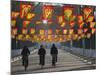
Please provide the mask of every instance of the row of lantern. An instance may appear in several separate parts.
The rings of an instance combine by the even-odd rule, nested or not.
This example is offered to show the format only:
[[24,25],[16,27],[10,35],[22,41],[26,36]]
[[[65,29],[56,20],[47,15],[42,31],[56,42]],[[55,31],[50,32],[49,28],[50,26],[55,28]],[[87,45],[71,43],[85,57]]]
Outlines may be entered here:
[[[30,24],[30,21],[23,21],[23,28],[27,28],[27,27]],[[95,28],[96,25],[96,22],[93,22],[93,21],[89,22],[90,23],[89,26],[90,28]],[[16,20],[13,20],[11,22],[12,27],[16,27]],[[84,22],[81,22],[80,24],[78,24],[79,28],[83,28],[85,24],[84,24]],[[75,22],[70,22],[69,26],[70,25],[70,28],[73,28],[75,24]],[[67,24],[66,23],[63,23],[61,24],[61,27],[67,26]],[[36,21],[36,25],[35,26],[38,24],[41,24],[42,22],[41,21]],[[52,22],[48,22],[50,25]],[[80,22],[80,21],[79,21]]]
[[26,41],[27,39],[27,41],[38,42],[44,42],[42,41],[49,42],[63,42],[73,40],[79,40],[83,38],[90,38],[92,34],[90,33],[85,34],[87,35],[83,34],[79,35],[80,34],[66,35],[46,35],[48,36],[44,35],[33,35],[25,34],[27,35],[19,34],[15,36],[12,36],[12,38],[16,38],[16,40]]
[[[67,23],[73,27],[75,25],[76,21],[75,19],[77,18],[78,19],[78,23],[80,27],[81,29],[84,24],[84,19],[86,23],[87,22],[93,22],[94,17],[95,16],[90,14],[94,11],[93,10],[91,7],[86,7],[83,9],[83,13],[81,16],[80,14],[76,16],[76,15],[73,14],[73,12],[74,8],[69,6],[64,6],[63,8],[63,12],[62,10],[63,14],[59,16],[60,15],[56,15],[58,19],[57,19],[59,24],[60,24],[61,27],[64,27]],[[31,19],[37,15],[34,13],[29,12],[32,10],[32,5],[27,4],[29,5],[21,4],[20,8],[20,12],[12,12],[11,17],[12,15],[12,18],[16,19],[16,16],[17,18],[19,14],[21,18],[25,18],[25,16],[27,20],[24,21],[23,24],[25,26],[29,24]],[[54,6],[50,5],[44,5],[42,9],[43,14],[42,12],[41,16],[42,14],[42,20],[46,20],[50,23],[49,24],[53,23],[51,20],[52,17],[54,12]],[[36,24],[38,24],[42,23],[41,19],[40,21],[36,21]],[[82,12],[81,10],[80,12]]]
[[[49,35],[56,34],[58,35],[63,34],[71,34],[76,33],[80,34],[85,33],[85,35],[88,31],[88,29],[90,33],[94,34],[96,30],[96,28],[92,28],[89,30],[88,28],[73,30],[75,29],[68,29],[70,30],[65,29],[61,30],[62,29],[56,29],[55,31],[51,30],[52,29],[46,30],[42,29],[38,30],[38,33],[36,33],[37,31],[33,28],[30,29],[29,33],[27,32],[29,31],[25,28],[23,28],[21,33],[24,34],[37,34],[39,33],[41,35],[49,34],[47,35],[51,34]],[[12,28],[11,32],[13,35],[17,35],[18,33],[18,29],[16,28]]]

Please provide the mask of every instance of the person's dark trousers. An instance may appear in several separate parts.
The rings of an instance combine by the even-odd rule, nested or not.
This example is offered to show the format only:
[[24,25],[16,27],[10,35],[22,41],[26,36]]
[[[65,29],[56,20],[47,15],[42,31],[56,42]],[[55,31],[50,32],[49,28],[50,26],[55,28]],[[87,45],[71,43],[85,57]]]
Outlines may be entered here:
[[52,54],[52,66],[53,66],[57,65],[55,64],[57,60],[56,58],[56,54]]
[[45,65],[45,55],[40,55],[40,63],[38,64],[42,65]]
[[57,55],[56,53],[55,57],[56,63],[57,61]]

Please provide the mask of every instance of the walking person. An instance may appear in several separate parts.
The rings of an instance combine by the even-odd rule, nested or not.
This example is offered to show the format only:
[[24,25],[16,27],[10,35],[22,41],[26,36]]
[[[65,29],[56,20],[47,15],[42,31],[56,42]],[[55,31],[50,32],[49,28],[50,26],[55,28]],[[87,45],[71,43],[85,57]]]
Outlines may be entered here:
[[25,68],[25,72],[27,70],[28,64],[28,57],[30,53],[29,48],[28,50],[27,46],[24,46],[22,52],[21,51],[22,59],[22,64]]
[[57,59],[58,51],[54,43],[51,48],[51,53],[50,51],[52,58],[52,66],[56,66]]
[[45,64],[45,57],[46,51],[43,47],[43,45],[41,45],[39,51],[38,49],[38,54],[40,59],[39,66],[40,64],[42,69]]

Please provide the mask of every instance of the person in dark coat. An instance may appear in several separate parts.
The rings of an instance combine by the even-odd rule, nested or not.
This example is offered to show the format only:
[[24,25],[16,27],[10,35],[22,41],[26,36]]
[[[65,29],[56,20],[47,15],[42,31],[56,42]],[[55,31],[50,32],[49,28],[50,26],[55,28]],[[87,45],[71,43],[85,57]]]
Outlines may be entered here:
[[39,51],[38,49],[38,54],[40,59],[40,63],[39,63],[41,66],[42,69],[45,64],[45,57],[46,51],[43,47],[43,45],[41,45]]
[[51,53],[50,51],[52,58],[52,66],[55,66],[57,61],[58,50],[57,49],[54,43],[51,48]]
[[[25,70],[27,69],[28,65],[28,57],[30,53],[29,48],[28,50],[27,46],[24,46],[22,52],[21,51],[22,59],[22,63],[23,67],[25,64]],[[26,66],[25,63],[25,62],[23,61],[26,61]]]

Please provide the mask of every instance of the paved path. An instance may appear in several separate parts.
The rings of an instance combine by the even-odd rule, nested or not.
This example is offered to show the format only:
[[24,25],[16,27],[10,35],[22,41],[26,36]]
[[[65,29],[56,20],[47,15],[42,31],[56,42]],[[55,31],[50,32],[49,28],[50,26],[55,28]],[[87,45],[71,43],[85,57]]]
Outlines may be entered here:
[[47,72],[62,71],[66,71],[80,69],[85,69],[85,67],[90,69],[90,67],[94,66],[92,65],[90,65],[84,62],[83,61],[81,58],[71,54],[63,50],[59,49],[58,52],[59,52],[58,57],[58,61],[56,67],[52,67],[51,62],[52,58],[51,60],[50,49],[46,49],[46,54],[47,52],[46,56],[45,65],[43,69],[42,70],[39,64],[38,66],[39,60],[39,56],[37,54],[38,50],[37,49],[35,50],[34,51],[29,57],[29,66],[27,71],[25,73],[24,68],[22,65],[21,60],[17,60],[17,61],[11,63],[12,68],[11,66],[12,75],[13,74],[17,73],[16,74],[34,73]]

